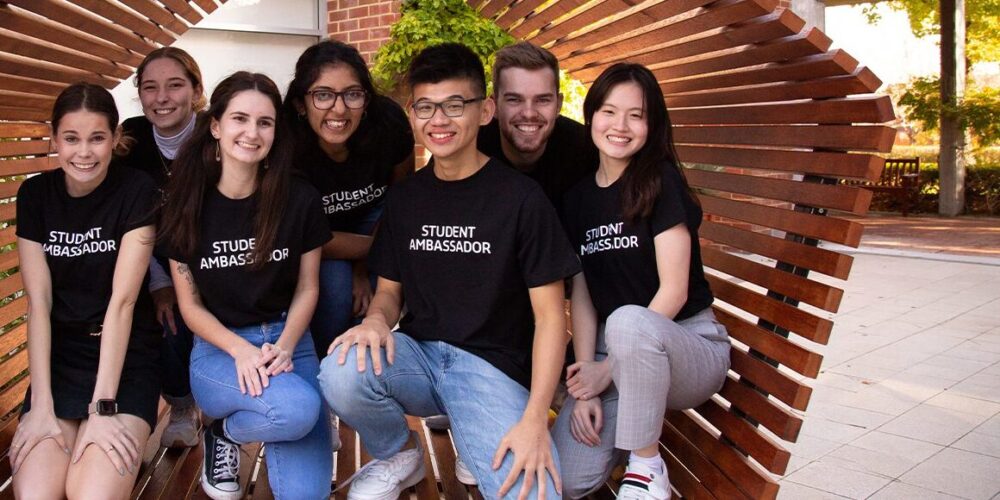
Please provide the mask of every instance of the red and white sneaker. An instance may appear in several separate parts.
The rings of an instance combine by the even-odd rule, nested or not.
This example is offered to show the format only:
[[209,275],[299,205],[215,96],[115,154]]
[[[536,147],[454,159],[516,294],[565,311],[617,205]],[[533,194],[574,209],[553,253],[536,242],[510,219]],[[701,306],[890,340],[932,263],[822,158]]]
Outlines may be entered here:
[[630,462],[626,470],[618,492],[618,500],[668,500],[672,498],[666,466],[661,460],[661,472],[651,471],[648,467]]

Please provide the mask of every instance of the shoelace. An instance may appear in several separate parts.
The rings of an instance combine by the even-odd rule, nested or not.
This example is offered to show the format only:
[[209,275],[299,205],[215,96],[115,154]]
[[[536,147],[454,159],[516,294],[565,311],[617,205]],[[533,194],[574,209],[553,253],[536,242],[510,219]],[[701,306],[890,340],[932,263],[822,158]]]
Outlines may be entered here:
[[213,478],[216,482],[223,481],[231,481],[238,478],[239,454],[239,447],[235,445],[227,443],[220,439],[217,439],[215,449],[215,461],[216,467],[213,468]]
[[[392,477],[394,472],[400,471],[405,463],[409,462],[410,453],[403,457],[396,456],[388,460],[375,460],[370,462],[364,466],[338,485],[334,490],[334,493],[346,487],[354,481],[365,477],[372,476],[387,483]],[[416,459],[421,459],[421,455],[416,455]],[[399,481],[404,478],[396,476]]]

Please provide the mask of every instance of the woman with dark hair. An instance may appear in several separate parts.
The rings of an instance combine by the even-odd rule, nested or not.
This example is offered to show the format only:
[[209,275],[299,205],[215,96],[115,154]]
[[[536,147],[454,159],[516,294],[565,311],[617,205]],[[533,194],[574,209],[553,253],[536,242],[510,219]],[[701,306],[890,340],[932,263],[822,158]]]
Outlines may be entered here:
[[729,342],[725,328],[716,321],[710,306],[714,298],[704,276],[697,233],[703,213],[686,181],[674,147],[669,117],[656,77],[642,65],[618,63],[605,70],[591,86],[584,103],[584,115],[600,157],[598,172],[570,189],[564,201],[565,227],[580,256],[584,271],[574,277],[571,301],[574,351],[577,361],[566,370],[569,396],[553,431],[561,461],[565,495],[580,498],[602,485],[623,450],[630,453],[619,499],[663,499],[671,497],[666,467],[658,452],[658,440],[666,410],[692,408],[702,403],[721,387],[729,367]]
[[201,481],[203,489],[215,500],[242,497],[239,479],[239,444],[265,441],[271,488],[277,498],[328,498],[332,471],[331,429],[318,392],[318,358],[307,328],[316,303],[320,247],[330,239],[315,189],[290,176],[289,142],[281,137],[284,125],[279,115],[280,93],[272,81],[262,74],[238,72],[221,81],[213,93],[209,109],[199,117],[193,133],[176,158],[163,211],[160,238],[167,249],[182,316],[196,336],[191,358],[191,383],[193,395],[205,414],[217,420],[204,431],[205,458]]
[[322,356],[332,341],[349,327],[353,317],[363,317],[372,296],[372,284],[367,267],[367,259],[372,240],[371,236],[381,214],[386,191],[396,181],[414,170],[414,139],[406,116],[401,107],[389,98],[377,93],[364,60],[354,47],[328,39],[306,49],[296,63],[295,77],[289,85],[282,110],[295,138],[295,164],[303,173],[308,181],[320,191],[327,220],[333,239],[324,246],[320,274],[320,296],[311,327],[318,354]]
[[60,498],[68,496],[127,499],[135,480],[145,443],[155,422],[160,388],[158,362],[160,338],[145,280],[155,234],[153,223],[155,184],[146,174],[111,162],[119,138],[117,109],[110,93],[98,85],[78,83],[65,88],[54,102],[51,139],[60,168],[25,180],[17,195],[17,229],[20,270],[28,300],[27,340],[31,382],[10,450],[14,492],[18,498]]
[[[129,151],[122,159],[125,164],[144,171],[151,176],[162,192],[171,174],[171,165],[180,148],[193,132],[197,113],[205,108],[207,100],[204,95],[200,67],[185,50],[173,47],[162,47],[149,53],[138,66],[134,80],[144,115],[126,119],[122,125],[125,139],[129,144]],[[200,423],[197,408],[191,393],[188,371],[190,354],[192,347],[192,334],[180,317],[176,304],[176,294],[168,272],[166,257],[154,251],[154,258],[150,264],[150,290],[156,310],[156,317],[165,331],[161,358],[163,365],[163,397],[171,406],[169,421],[161,436],[161,445],[168,447],[190,447],[198,444]]]

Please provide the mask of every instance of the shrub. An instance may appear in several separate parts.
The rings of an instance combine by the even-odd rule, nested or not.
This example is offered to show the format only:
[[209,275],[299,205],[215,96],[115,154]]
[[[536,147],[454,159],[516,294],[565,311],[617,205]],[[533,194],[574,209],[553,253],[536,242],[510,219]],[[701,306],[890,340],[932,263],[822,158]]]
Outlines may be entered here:
[[[966,204],[964,212],[968,214],[984,214],[995,215],[1000,214],[1000,162],[994,163],[983,163],[967,168],[966,177]],[[922,162],[920,174],[921,188],[914,211],[928,213],[937,213],[938,209],[939,178],[940,174],[937,162]],[[873,198],[871,209],[877,211],[896,211],[900,210],[895,196],[885,193],[876,193]]]

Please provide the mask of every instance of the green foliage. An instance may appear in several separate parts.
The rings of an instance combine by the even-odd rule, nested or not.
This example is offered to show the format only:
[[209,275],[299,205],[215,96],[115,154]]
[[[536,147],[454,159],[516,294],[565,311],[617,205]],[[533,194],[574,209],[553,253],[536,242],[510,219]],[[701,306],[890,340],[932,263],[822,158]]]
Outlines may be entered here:
[[372,72],[376,85],[386,93],[394,92],[412,60],[420,51],[429,46],[447,42],[457,42],[468,46],[481,58],[488,74],[491,73],[494,53],[499,49],[515,42],[514,38],[490,21],[481,17],[463,0],[404,0],[401,7],[402,13],[400,20],[391,27],[391,37],[389,42],[381,47],[374,58],[375,64]]
[[980,147],[1000,144],[1000,89],[987,87],[967,89],[965,96],[954,109],[942,109],[940,98],[940,79],[935,76],[930,77],[919,77],[912,80],[898,101],[899,105],[906,108],[906,114],[909,119],[919,122],[926,131],[938,130],[941,113],[955,113],[959,117],[961,126],[970,130]]
[[[447,42],[458,42],[470,47],[482,60],[487,74],[487,93],[492,95],[492,71],[495,51],[516,42],[514,38],[489,20],[482,17],[463,0],[403,0],[401,19],[390,28],[391,40],[379,49],[374,58],[373,77],[380,91],[390,94],[397,94],[403,90],[398,87],[411,61],[420,51],[429,46]],[[561,72],[560,77],[560,90],[564,96],[563,115],[582,122],[582,103],[587,90],[582,83]]]
[[[1000,0],[965,0],[965,11],[967,26],[967,42],[966,55],[971,63],[1000,60],[1000,38],[996,34],[1000,26]],[[913,35],[920,37],[940,34],[939,0],[890,0],[886,3],[894,10],[907,12]],[[870,22],[877,22],[880,16],[877,11],[877,4],[873,3],[864,8],[864,12]]]

